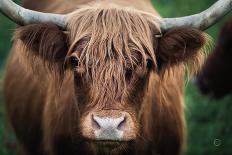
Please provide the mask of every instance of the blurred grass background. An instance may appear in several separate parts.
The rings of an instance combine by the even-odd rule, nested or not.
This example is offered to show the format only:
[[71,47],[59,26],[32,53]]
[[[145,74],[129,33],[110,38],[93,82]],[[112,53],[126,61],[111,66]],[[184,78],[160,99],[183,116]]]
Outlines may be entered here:
[[[209,99],[201,95],[195,86],[189,82],[186,88],[186,112],[188,129],[187,150],[185,155],[232,155],[232,120],[231,122],[232,114],[232,95],[228,96],[223,99],[219,101]],[[0,155],[12,155],[16,154],[16,144],[14,135],[6,121],[6,116],[4,112],[4,108],[3,99],[1,91],[1,82],[3,78],[4,73],[4,69],[8,54],[12,43],[11,40],[15,27],[13,23],[1,15],[0,16]],[[205,9],[214,3],[217,0],[152,0],[155,7],[160,13],[164,17],[175,17],[197,13]],[[221,21],[210,29],[206,31],[216,41],[219,31],[226,19],[232,16],[232,12]],[[17,0],[18,3],[20,0]],[[14,67],[17,69],[17,66]]]

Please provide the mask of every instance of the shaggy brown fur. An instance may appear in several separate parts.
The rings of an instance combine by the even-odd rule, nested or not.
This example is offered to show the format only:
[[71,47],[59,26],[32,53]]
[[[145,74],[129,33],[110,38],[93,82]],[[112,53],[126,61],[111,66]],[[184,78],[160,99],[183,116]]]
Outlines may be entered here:
[[[23,149],[25,154],[47,154],[51,155],[78,154],[116,154],[147,154],[178,155],[182,149],[185,137],[185,125],[183,107],[184,65],[186,64],[190,72],[197,70],[202,60],[202,48],[207,39],[203,33],[197,30],[189,28],[180,28],[171,30],[161,35],[158,23],[159,16],[156,20],[148,13],[136,9],[106,2],[96,2],[88,5],[81,6],[69,16],[69,23],[67,32],[62,32],[57,26],[48,23],[30,25],[18,28],[15,33],[13,50],[8,65],[5,81],[5,86],[4,90],[8,115],[16,134],[17,138]],[[129,142],[122,142],[118,148],[111,150],[98,143],[85,138],[82,134],[83,119],[92,111],[112,110],[128,111],[136,125],[136,138]],[[73,67],[70,63],[71,56],[77,56],[79,65]],[[148,1],[142,1],[150,8]],[[157,38],[157,34],[163,36]],[[66,6],[68,11],[71,7]],[[156,12],[151,10],[149,12]]]

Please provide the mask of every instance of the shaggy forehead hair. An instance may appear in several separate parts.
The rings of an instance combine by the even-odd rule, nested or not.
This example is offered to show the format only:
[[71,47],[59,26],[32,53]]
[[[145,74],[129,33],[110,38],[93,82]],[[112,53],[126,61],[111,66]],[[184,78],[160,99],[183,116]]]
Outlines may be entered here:
[[89,84],[93,84],[93,90],[96,97],[102,96],[104,98],[105,95],[112,98],[117,98],[126,92],[126,81],[125,72],[126,68],[130,68],[133,72],[137,66],[145,67],[148,58],[152,60],[155,65],[156,63],[155,54],[153,45],[155,44],[155,40],[153,39],[154,33],[159,33],[158,21],[156,22],[147,14],[131,8],[124,8],[107,3],[107,7],[103,4],[96,5],[85,6],[70,15],[68,28],[70,32],[70,38],[71,46],[68,55],[75,51],[81,50],[81,54],[79,62],[79,68],[85,68],[88,78],[92,80]]

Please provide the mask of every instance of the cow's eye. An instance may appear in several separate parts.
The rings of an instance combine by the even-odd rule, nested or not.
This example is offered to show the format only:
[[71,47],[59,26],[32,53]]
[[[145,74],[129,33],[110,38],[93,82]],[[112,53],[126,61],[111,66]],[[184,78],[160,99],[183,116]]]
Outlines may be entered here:
[[127,68],[125,74],[126,78],[128,81],[131,80],[133,72],[131,68]]
[[71,56],[69,60],[70,64],[73,69],[77,67],[78,65],[79,60],[78,59],[76,56]]
[[153,63],[151,59],[147,59],[147,67],[150,71],[153,67]]

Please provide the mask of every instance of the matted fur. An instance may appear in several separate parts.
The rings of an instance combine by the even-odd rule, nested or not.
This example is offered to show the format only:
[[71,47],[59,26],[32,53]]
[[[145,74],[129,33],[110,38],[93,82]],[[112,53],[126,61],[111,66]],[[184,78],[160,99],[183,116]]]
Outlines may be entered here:
[[[97,5],[89,6],[85,6],[70,15],[68,29],[70,32],[70,40],[71,46],[68,55],[77,50],[78,50],[78,44],[81,53],[79,63],[79,68],[84,68],[86,75],[90,78],[95,90],[92,90],[99,101],[91,101],[98,104],[104,103],[105,96],[116,98],[126,93],[126,84],[125,69],[131,69],[133,73],[137,66],[146,68],[148,58],[156,65],[156,59],[153,46],[153,42],[157,44],[153,38],[154,33],[160,33],[159,31],[158,24],[153,24],[155,20],[151,23],[148,19],[144,18],[141,13],[130,8],[122,8],[112,4],[105,7],[104,3],[98,3]],[[80,45],[80,42],[84,42],[84,45]],[[98,97],[102,95],[102,99]],[[104,90],[101,88],[107,88]],[[93,100],[97,100],[94,97]]]

